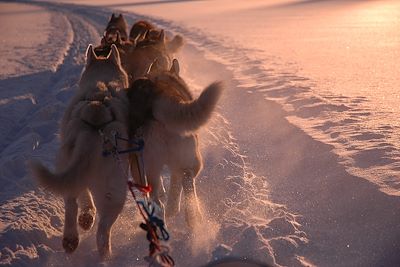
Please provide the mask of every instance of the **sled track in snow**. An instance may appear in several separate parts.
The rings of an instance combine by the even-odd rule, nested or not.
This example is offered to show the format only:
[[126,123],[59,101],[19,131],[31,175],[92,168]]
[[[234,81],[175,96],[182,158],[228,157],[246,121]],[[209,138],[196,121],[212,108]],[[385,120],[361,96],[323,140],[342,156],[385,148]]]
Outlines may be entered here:
[[[248,89],[254,88],[254,83],[266,83],[266,72],[254,61],[246,57],[240,49],[225,46],[212,37],[183,28],[166,21],[126,13],[129,24],[136,19],[149,19],[162,27],[182,34],[189,42],[180,56],[184,74],[192,88],[200,88],[211,79],[207,72],[195,66],[197,62],[216,71],[216,78],[221,75],[228,79],[226,92],[219,111],[207,127],[200,132],[202,153],[204,157],[205,168],[198,178],[199,195],[210,223],[191,235],[184,230],[185,226],[182,214],[174,221],[175,227],[171,227],[172,239],[172,255],[176,260],[178,266],[200,266],[213,258],[228,255],[250,257],[270,263],[294,266],[299,266],[306,262],[297,249],[308,241],[298,222],[298,216],[290,213],[282,206],[272,203],[268,197],[268,185],[265,177],[256,174],[243,149],[234,137],[239,129],[230,112],[235,109],[236,101],[247,99]],[[28,95],[24,99],[2,106],[3,110],[18,113],[16,121],[8,122],[8,131],[1,132],[1,183],[6,188],[1,195],[0,217],[2,234],[0,238],[1,262],[8,262],[15,266],[72,265],[98,266],[93,231],[83,234],[81,243],[76,253],[67,258],[61,250],[61,237],[63,221],[63,205],[61,200],[35,188],[25,168],[25,160],[35,156],[52,167],[58,145],[57,136],[58,123],[69,99],[73,94],[84,63],[84,52],[89,43],[99,43],[99,38],[111,12],[105,9],[43,2],[34,2],[51,11],[55,20],[68,29],[64,42],[50,42],[49,46],[57,45],[66,52],[57,65],[56,70],[2,80],[9,90],[19,88],[21,95]],[[109,266],[125,266],[133,263],[137,266],[146,266],[142,258],[148,252],[144,235],[137,227],[140,219],[134,211],[133,204],[128,200],[124,211],[114,228],[114,256]],[[221,62],[227,62],[226,66],[208,59],[210,51],[215,51]],[[54,37],[58,38],[61,31],[54,27]],[[231,251],[222,249],[221,243],[231,247]],[[231,86],[241,90],[229,90]],[[243,59],[248,63],[243,67]]]

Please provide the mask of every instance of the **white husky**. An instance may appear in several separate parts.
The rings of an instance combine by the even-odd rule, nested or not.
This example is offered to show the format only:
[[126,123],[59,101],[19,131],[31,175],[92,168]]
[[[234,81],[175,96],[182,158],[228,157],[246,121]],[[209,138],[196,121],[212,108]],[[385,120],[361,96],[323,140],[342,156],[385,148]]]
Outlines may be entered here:
[[[220,97],[223,88],[220,82],[213,83],[203,90],[198,98],[194,99],[187,85],[179,76],[179,65],[177,60],[175,59],[170,70],[159,72],[150,72],[146,78],[136,80],[128,90],[128,96],[130,103],[130,130],[131,137],[141,126],[145,141],[144,154],[145,170],[150,184],[154,188],[150,195],[158,205],[163,206],[159,198],[160,182],[160,174],[164,165],[167,165],[171,173],[168,201],[165,212],[167,217],[173,216],[180,210],[180,199],[182,190],[184,199],[186,220],[191,229],[200,222],[201,216],[195,186],[195,179],[202,167],[202,160],[198,145],[198,139],[196,131],[208,121]],[[137,173],[135,164],[137,159],[131,157],[132,174]]]
[[[123,136],[127,136],[127,103],[125,93],[122,89],[127,88],[127,75],[122,68],[118,49],[112,45],[110,54],[106,57],[97,58],[90,44],[86,54],[87,59],[86,66],[79,84],[79,89],[67,108],[61,123],[61,145],[58,154],[56,169],[53,173],[38,162],[32,162],[31,166],[34,175],[42,186],[63,196],[65,204],[65,224],[62,244],[66,252],[71,253],[77,248],[79,241],[77,222],[83,229],[88,230],[93,226],[96,209],[99,215],[99,220],[97,232],[97,246],[101,257],[106,258],[110,256],[111,252],[110,236],[111,228],[122,209],[126,198],[126,178],[125,174],[128,169],[128,159],[122,156],[119,164],[110,156],[105,158],[102,154],[105,137],[112,141],[112,135],[117,132]],[[124,144],[120,142],[120,149],[125,149]],[[78,203],[80,210],[78,221]]]

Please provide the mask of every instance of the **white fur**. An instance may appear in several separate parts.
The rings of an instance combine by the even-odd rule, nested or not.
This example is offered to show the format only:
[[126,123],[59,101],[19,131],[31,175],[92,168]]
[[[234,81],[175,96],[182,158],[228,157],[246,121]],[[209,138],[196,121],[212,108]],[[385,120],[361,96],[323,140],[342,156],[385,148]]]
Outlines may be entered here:
[[188,102],[178,102],[173,99],[166,97],[161,97],[157,100],[155,102],[153,109],[153,114],[156,119],[162,122],[169,131],[179,133],[192,132],[197,130],[209,120],[222,92],[223,88],[221,82],[214,82],[202,91],[201,95],[195,100]]
[[[167,205],[165,211],[166,217],[171,217],[178,213],[180,209],[180,201],[182,190],[185,206],[185,212],[187,224],[192,228],[200,221],[202,217],[197,198],[195,183],[195,178],[202,168],[202,160],[198,145],[198,138],[195,132],[209,120],[221,95],[223,88],[221,83],[215,82],[203,90],[201,94],[197,99],[187,102],[180,102],[173,98],[166,96],[161,96],[154,102],[153,109],[154,120],[145,127],[144,132],[145,145],[144,154],[144,159],[147,177],[153,188],[151,197],[159,206],[164,207],[159,198],[160,182],[160,174],[164,165],[168,166],[171,176]],[[179,70],[179,66],[176,60],[170,71],[173,75],[178,75]],[[173,88],[176,90],[188,90],[182,79],[179,86]]]
[[[79,241],[77,222],[87,231],[93,224],[96,208],[99,215],[99,220],[97,234],[97,246],[101,257],[106,258],[111,254],[111,248],[110,237],[111,227],[117,218],[123,207],[126,195],[126,180],[125,173],[128,168],[126,156],[121,156],[121,164],[117,164],[114,158],[102,156],[103,139],[96,128],[90,125],[100,125],[105,124],[102,129],[105,136],[111,138],[114,130],[123,136],[127,136],[126,124],[127,120],[127,102],[124,93],[118,90],[127,86],[127,76],[121,67],[118,49],[113,44],[109,57],[99,59],[94,53],[91,44],[87,51],[87,63],[80,82],[79,90],[68,105],[61,123],[61,146],[59,150],[56,170],[52,172],[38,162],[31,163],[33,174],[42,186],[63,196],[65,204],[65,219],[63,245],[66,252],[73,252],[78,245]],[[92,101],[102,99],[107,95],[104,105]],[[80,207],[79,221],[77,220],[78,210],[78,203]],[[126,149],[126,144],[122,143],[120,149]]]

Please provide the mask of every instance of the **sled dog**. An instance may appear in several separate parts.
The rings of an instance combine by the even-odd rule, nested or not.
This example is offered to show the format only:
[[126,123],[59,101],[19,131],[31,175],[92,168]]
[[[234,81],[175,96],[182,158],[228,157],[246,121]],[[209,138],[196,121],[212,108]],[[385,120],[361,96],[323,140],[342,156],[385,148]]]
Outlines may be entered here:
[[121,13],[119,16],[115,16],[115,14],[113,13],[106,27],[104,34],[105,39],[108,43],[112,43],[116,41],[116,37],[117,33],[118,33],[122,41],[126,41],[128,40],[127,29],[128,28],[127,23],[125,19]]
[[97,56],[105,56],[105,57],[109,54],[112,44],[116,45],[119,51],[121,59],[121,64],[126,54],[135,47],[128,39],[127,34],[127,24],[122,14],[116,17],[113,13],[104,31],[103,37],[102,37],[100,45],[94,48],[94,50]]
[[154,25],[144,20],[139,20],[132,25],[129,35],[129,39],[132,41],[137,40],[144,37],[148,31],[151,31],[156,29]]
[[[38,162],[31,162],[31,168],[34,176],[42,187],[59,194],[64,198],[65,208],[65,221],[62,244],[67,253],[71,253],[77,248],[79,241],[77,222],[86,231],[93,226],[96,210],[99,218],[97,233],[97,247],[100,255],[104,260],[111,255],[111,228],[122,209],[126,198],[126,178],[125,173],[128,169],[128,159],[122,156],[119,164],[110,156],[105,158],[102,154],[105,144],[110,144],[106,140],[112,142],[114,133],[118,133],[127,137],[127,123],[128,105],[125,88],[127,87],[127,75],[121,66],[119,52],[115,45],[111,45],[111,51],[108,57],[96,57],[92,45],[89,45],[86,55],[87,59],[86,65],[81,77],[78,90],[67,107],[62,120],[60,129],[61,145],[59,149],[55,171],[51,171]],[[122,142],[120,149],[126,149]]]
[[131,83],[136,79],[145,75],[151,64],[153,64],[153,69],[160,71],[170,70],[173,54],[177,53],[183,45],[183,38],[179,35],[175,35],[173,39],[169,40],[165,35],[164,30],[158,29],[149,22],[141,20],[137,22],[132,26],[129,37],[131,42],[136,47],[129,53],[127,53],[126,60],[123,64],[129,76]]
[[[154,25],[147,21],[143,20],[139,20],[133,25],[130,31],[129,38],[132,42],[138,41],[144,41],[144,43],[154,42],[158,43],[161,33],[164,30],[157,29]],[[183,39],[181,35],[175,35],[171,40],[166,37],[163,44],[159,44],[166,50],[166,53],[172,56],[173,54],[177,53],[184,43]]]
[[130,84],[137,78],[145,75],[150,65],[156,61],[153,65],[153,69],[156,69],[160,71],[167,70],[171,67],[171,61],[173,54],[177,53],[183,45],[183,38],[179,35],[175,35],[173,39],[169,40],[165,35],[164,30],[158,29],[149,22],[142,20],[138,21],[132,26],[128,41],[126,38],[126,23],[122,15],[116,16],[113,14],[107,26],[103,37],[99,46],[95,48],[96,55],[108,55],[112,43],[116,45],[120,53],[122,66],[128,74]]
[[[179,76],[179,63],[174,59],[170,70],[152,74],[150,69],[148,77],[137,79],[130,87],[127,93],[130,105],[129,122],[129,130],[131,137],[141,131],[145,142],[144,154],[145,170],[149,183],[152,187],[151,197],[159,206],[163,207],[159,197],[161,183],[160,174],[164,165],[170,169],[171,177],[165,214],[167,218],[176,215],[180,208],[180,199],[182,190],[185,204],[185,213],[188,226],[193,228],[201,218],[201,213],[199,208],[195,186],[195,179],[202,167],[202,160],[198,146],[198,139],[196,131],[209,120],[222,92],[222,84],[218,82],[213,83],[204,89],[198,98],[194,99],[185,82]],[[130,157],[131,171],[134,174],[137,167],[135,158]]]
[[131,52],[126,54],[125,60],[123,62],[125,68],[129,76],[130,85],[137,78],[145,76],[147,71],[152,63],[157,59],[157,64],[153,66],[159,70],[168,70],[170,66],[170,61],[169,56],[166,52],[163,46],[164,44],[164,33],[163,30],[157,38],[149,39],[145,39],[136,43],[134,48]]

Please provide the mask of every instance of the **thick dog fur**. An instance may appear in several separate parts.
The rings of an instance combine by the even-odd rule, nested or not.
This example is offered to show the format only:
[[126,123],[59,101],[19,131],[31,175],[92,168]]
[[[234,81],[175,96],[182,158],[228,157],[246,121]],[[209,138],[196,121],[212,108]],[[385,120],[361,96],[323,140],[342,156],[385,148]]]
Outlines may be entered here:
[[175,35],[171,40],[165,36],[164,30],[157,28],[149,22],[142,20],[136,22],[131,29],[128,41],[125,37],[126,33],[126,23],[122,16],[115,17],[113,14],[102,38],[101,45],[95,48],[96,55],[108,55],[112,44],[116,45],[120,53],[122,66],[128,74],[130,84],[136,79],[145,75],[150,65],[153,65],[153,69],[159,71],[169,70],[171,66],[173,54],[177,53],[184,44],[183,38],[179,35]]
[[132,82],[136,79],[145,75],[150,65],[153,64],[157,71],[163,71],[168,70],[171,66],[173,54],[177,53],[184,44],[183,38],[179,35],[175,35],[173,39],[171,40],[165,36],[164,30],[158,29],[149,22],[141,20],[137,22],[132,26],[129,37],[131,42],[136,47],[129,53],[127,53],[126,60],[123,60],[123,65],[126,69],[130,77],[130,81]]
[[[111,157],[102,156],[104,140],[98,130],[102,130],[104,137],[112,140],[113,132],[118,132],[123,136],[127,136],[127,112],[128,104],[124,88],[127,88],[127,75],[121,66],[118,49],[112,44],[110,55],[106,58],[97,58],[90,44],[87,51],[87,63],[79,84],[79,89],[69,104],[62,119],[60,132],[61,142],[55,172],[51,171],[38,162],[31,162],[31,168],[34,176],[43,187],[63,196],[65,204],[65,216],[64,235],[62,244],[66,252],[72,252],[77,248],[79,241],[77,222],[84,229],[90,229],[93,225],[96,209],[99,216],[99,220],[97,232],[97,247],[102,258],[107,258],[111,253],[110,233],[112,226],[122,209],[125,201],[126,193],[126,180],[125,173],[128,168],[128,158],[121,156],[120,165]],[[126,145],[122,144],[121,149],[126,149]],[[80,210],[78,220],[78,203]]]
[[132,41],[138,40],[140,38],[146,34],[146,32],[156,29],[154,25],[147,21],[143,20],[139,20],[132,25],[129,35],[129,39]]
[[119,31],[120,36],[123,41],[127,41],[128,40],[127,27],[128,29],[127,23],[125,19],[122,14],[119,14],[119,16],[115,16],[115,14],[113,13],[109,21],[105,30],[105,33],[109,32],[111,29],[115,29]]
[[[203,126],[211,116],[213,111],[222,92],[222,84],[217,82],[212,84],[205,89],[197,99],[193,99],[192,95],[184,81],[179,76],[179,66],[178,61],[174,59],[171,70],[149,75],[148,78],[139,79],[135,81],[128,91],[128,98],[130,102],[130,134],[134,135],[140,126],[142,126],[145,141],[144,158],[147,177],[153,188],[151,197],[159,206],[164,207],[159,198],[160,182],[160,174],[163,166],[167,165],[171,173],[170,187],[168,194],[168,200],[165,212],[167,217],[175,215],[180,209],[180,197],[182,190],[185,202],[186,219],[189,226],[194,227],[201,217],[195,186],[195,178],[202,167],[202,161],[198,146],[196,130]],[[135,158],[131,158],[132,173],[135,173]]]

